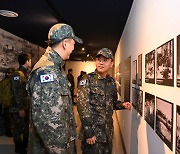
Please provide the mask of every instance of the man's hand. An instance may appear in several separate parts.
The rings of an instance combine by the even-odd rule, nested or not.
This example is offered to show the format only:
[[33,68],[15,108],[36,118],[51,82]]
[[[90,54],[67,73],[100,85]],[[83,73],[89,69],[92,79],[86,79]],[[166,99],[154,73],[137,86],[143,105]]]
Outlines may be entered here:
[[92,144],[90,145],[95,144],[96,140],[96,136],[94,136],[91,138],[86,139],[86,143],[88,144]]
[[123,105],[126,109],[131,110],[131,108],[132,104],[129,102],[124,102]]
[[25,111],[23,110],[19,110],[19,117],[24,118],[25,116]]

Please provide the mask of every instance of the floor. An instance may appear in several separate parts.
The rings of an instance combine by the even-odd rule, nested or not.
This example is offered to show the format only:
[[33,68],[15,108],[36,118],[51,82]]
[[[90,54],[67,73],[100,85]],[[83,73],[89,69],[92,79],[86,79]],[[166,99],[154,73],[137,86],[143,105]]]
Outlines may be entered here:
[[[113,150],[112,154],[125,154],[125,151],[124,153],[123,148],[124,150],[121,137],[119,127],[116,116],[116,115],[115,111],[113,115],[114,123],[114,131],[113,146]],[[0,136],[0,154],[15,154],[14,151],[14,146],[13,139],[5,136]],[[75,118],[77,125],[77,133],[79,132],[81,125],[79,118],[79,117],[76,106],[74,106],[74,110]],[[82,154],[81,149],[81,144],[80,140],[77,139],[76,141],[77,147],[77,154]]]

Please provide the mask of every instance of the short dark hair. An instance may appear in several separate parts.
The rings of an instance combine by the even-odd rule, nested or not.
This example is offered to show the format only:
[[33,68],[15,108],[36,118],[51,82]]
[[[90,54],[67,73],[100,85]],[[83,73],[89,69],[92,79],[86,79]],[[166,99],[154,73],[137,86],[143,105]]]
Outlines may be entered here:
[[27,61],[31,59],[31,55],[28,53],[23,53],[19,55],[18,58],[19,65],[24,65],[26,62]]
[[68,69],[68,73],[69,73],[73,71],[72,69]]

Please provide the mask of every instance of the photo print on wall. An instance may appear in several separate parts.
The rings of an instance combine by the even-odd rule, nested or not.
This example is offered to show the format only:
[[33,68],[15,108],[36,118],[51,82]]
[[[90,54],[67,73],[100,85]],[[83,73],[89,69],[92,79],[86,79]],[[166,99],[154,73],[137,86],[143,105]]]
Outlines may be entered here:
[[180,35],[178,35],[177,38],[177,87],[180,87]]
[[136,86],[137,82],[137,60],[134,60],[132,63],[132,84],[135,84]]
[[142,86],[142,55],[141,53],[138,57],[138,86]]
[[153,130],[154,128],[154,123],[155,109],[155,96],[146,92],[145,93],[145,97],[144,112],[144,118],[146,122],[150,125]]
[[121,86],[121,72],[122,74],[121,69],[121,62],[119,65],[119,83]]
[[132,89],[132,104],[133,106],[142,117],[143,107],[143,91],[135,88],[133,86]]
[[158,97],[156,97],[156,132],[158,135],[171,150],[172,150],[173,136],[173,104],[169,102]]
[[170,86],[174,86],[174,57],[173,59],[174,51],[174,39],[173,39],[169,41],[157,48],[156,53],[157,51],[156,69],[157,67],[156,74],[156,83],[160,85]]
[[119,65],[119,81],[118,92],[121,97],[121,62]]
[[176,151],[175,149],[176,153],[176,154],[180,154],[180,106],[177,105],[176,119]]
[[153,83],[154,85],[155,81],[155,50],[152,51],[145,55],[145,82],[148,83]]
[[125,68],[124,66],[124,101],[130,101],[130,83],[131,79],[130,81],[131,77],[130,78],[131,74],[131,57],[129,57],[125,60],[124,64]]

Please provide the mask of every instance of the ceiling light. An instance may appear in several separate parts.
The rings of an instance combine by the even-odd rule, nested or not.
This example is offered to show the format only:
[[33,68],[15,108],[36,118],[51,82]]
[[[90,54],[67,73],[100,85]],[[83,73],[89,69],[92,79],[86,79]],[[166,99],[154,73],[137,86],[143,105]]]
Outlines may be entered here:
[[7,17],[18,17],[18,14],[16,12],[5,10],[0,10],[0,15]]
[[86,48],[82,48],[82,51],[86,50],[84,49]]

